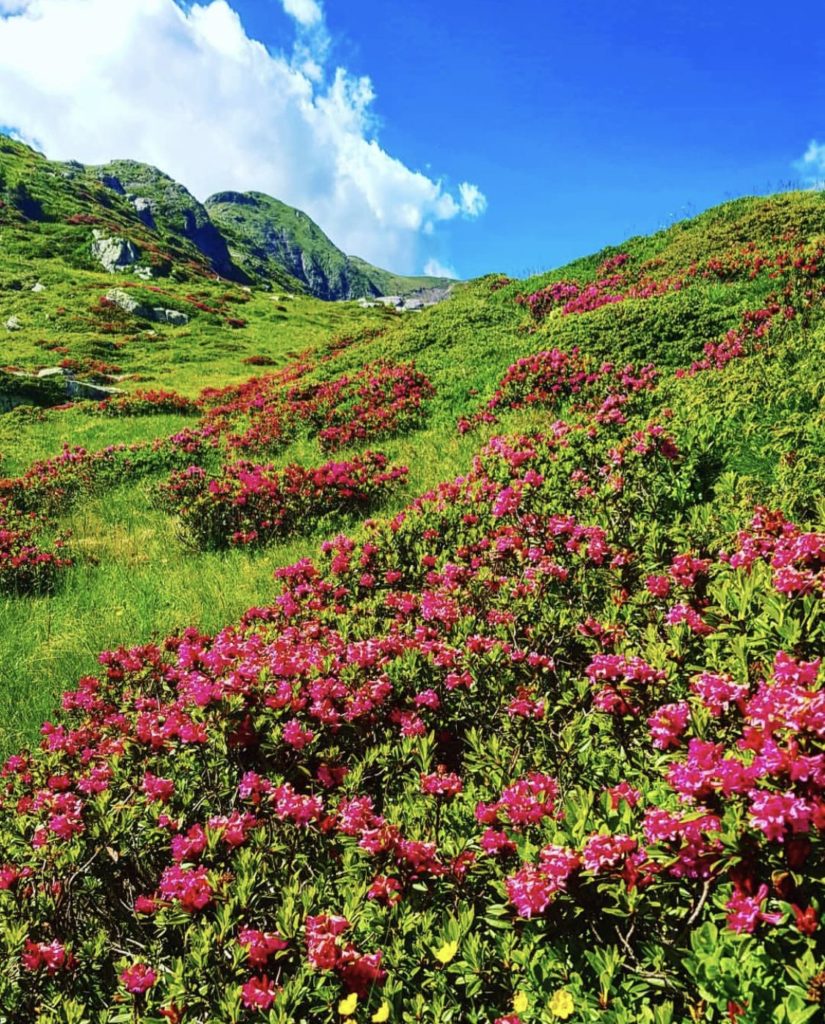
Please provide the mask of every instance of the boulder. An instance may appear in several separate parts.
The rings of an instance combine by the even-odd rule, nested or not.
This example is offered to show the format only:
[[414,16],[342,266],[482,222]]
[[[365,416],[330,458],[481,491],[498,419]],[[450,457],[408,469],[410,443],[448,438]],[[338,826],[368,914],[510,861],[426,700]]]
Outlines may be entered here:
[[94,228],[92,247],[92,255],[110,274],[127,269],[140,258],[140,252],[133,243],[123,238],[106,236],[104,232]]
[[122,289],[117,288],[109,290],[106,295],[106,299],[125,312],[136,317],[149,320],[153,319],[153,310],[149,307],[142,304],[135,299]]
[[141,319],[177,326],[185,326],[190,320],[186,314],[173,310],[160,307],[151,308],[139,302],[122,289],[110,289],[106,296],[107,300],[129,314]]
[[37,282],[32,288],[31,291],[35,293],[39,293],[43,292],[47,289],[41,282]]
[[18,331],[22,329],[22,324],[17,316],[12,316],[5,321],[5,326],[8,331]]
[[158,307],[152,308],[152,319],[157,322],[169,324],[173,326],[183,326],[189,323],[189,317],[184,313],[169,309]]
[[67,378],[66,383],[67,398],[74,399],[101,401],[123,394],[122,389],[101,386],[84,381],[79,381],[73,378]]

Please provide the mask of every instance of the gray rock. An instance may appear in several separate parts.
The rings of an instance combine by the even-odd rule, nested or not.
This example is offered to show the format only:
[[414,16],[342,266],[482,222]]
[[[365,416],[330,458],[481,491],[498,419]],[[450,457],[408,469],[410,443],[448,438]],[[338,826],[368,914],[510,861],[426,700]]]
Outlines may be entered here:
[[110,274],[127,269],[140,258],[140,252],[134,244],[126,239],[115,237],[108,237],[98,229],[94,229],[93,233],[92,254]]
[[153,319],[152,310],[148,307],[143,305],[133,298],[125,291],[118,288],[109,290],[106,295],[106,299],[125,312],[142,319]]
[[139,218],[146,226],[153,230],[156,230],[156,225],[151,201],[147,198],[138,196],[133,199],[132,202]]
[[31,291],[35,293],[39,293],[43,292],[47,289],[41,282],[37,282],[32,288]]
[[137,318],[177,326],[185,326],[190,320],[186,314],[173,310],[160,307],[151,308],[139,302],[122,289],[111,289],[106,296],[107,300],[113,303],[120,309]]
[[22,329],[22,324],[17,316],[12,316],[5,322],[5,326],[8,331],[18,331]]
[[67,378],[66,385],[67,397],[71,399],[83,399],[96,401],[100,401],[125,393],[120,389],[102,386],[83,381],[79,381],[72,378]]
[[151,319],[161,323],[166,323],[175,326],[183,326],[189,323],[189,319],[187,315],[174,310],[156,307],[151,311],[152,315]]
[[68,372],[60,367],[51,367],[40,370],[37,374],[37,378],[51,378],[61,376],[66,376]]
[[141,267],[134,267],[132,270],[133,275],[143,280],[150,280],[154,277],[152,267],[148,266],[143,266]]

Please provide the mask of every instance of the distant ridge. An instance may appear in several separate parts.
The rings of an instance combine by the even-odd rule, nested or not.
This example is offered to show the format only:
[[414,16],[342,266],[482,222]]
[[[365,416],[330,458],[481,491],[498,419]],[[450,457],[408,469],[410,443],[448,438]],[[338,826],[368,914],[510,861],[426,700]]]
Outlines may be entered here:
[[75,227],[89,226],[89,244],[80,253],[74,232],[66,239],[66,257],[81,265],[87,252],[90,260],[94,238],[113,267],[124,268],[116,260],[127,259],[143,277],[213,273],[230,280],[304,293],[327,301],[367,298],[390,294],[404,296],[449,289],[453,282],[445,278],[400,276],[343,253],[305,213],[261,192],[219,192],[202,205],[185,187],[154,166],[131,160],[116,160],[97,166],[51,161],[25,145],[0,134],[0,198],[26,221],[63,221]]

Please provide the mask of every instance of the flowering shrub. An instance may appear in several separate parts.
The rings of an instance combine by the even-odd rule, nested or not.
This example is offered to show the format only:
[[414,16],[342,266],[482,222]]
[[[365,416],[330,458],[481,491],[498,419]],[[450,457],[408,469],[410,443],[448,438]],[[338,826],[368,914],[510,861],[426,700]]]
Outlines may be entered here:
[[190,415],[199,413],[198,405],[190,399],[173,391],[155,390],[146,391],[139,389],[130,395],[106,400],[89,407],[89,411],[107,416],[139,416],[169,414]]
[[383,363],[365,366],[352,380],[345,377],[319,387],[312,397],[308,417],[319,427],[318,438],[324,450],[333,450],[356,443],[407,431],[419,425],[423,421],[424,402],[435,393],[426,377],[411,364],[399,366]]
[[[697,458],[673,420],[605,415],[603,396],[579,394],[577,413],[540,434],[492,438],[465,474],[423,496],[391,520],[372,522],[359,542],[341,535],[323,544],[320,559],[281,568],[279,596],[213,637],[191,630],[158,644],[102,654],[101,672],[65,695],[61,720],[44,726],[41,750],[12,757],[3,770],[0,882],[0,1004],[13,1020],[34,1019],[67,1004],[101,1020],[271,1020],[400,1019],[526,1022],[535,1014],[629,1024],[649,1011],[664,1019],[724,1019],[733,1003],[754,1019],[814,1019],[809,992],[823,967],[819,947],[825,790],[821,674],[823,536],[762,509],[724,554],[684,544]],[[360,501],[389,471],[383,458],[367,453],[362,459],[312,470],[233,463],[214,476],[195,467],[172,476],[166,498],[218,543]],[[514,374],[513,399],[520,402],[532,387]]]
[[709,281],[753,280],[761,276],[780,284],[786,298],[803,296],[817,278],[821,278],[824,252],[821,241],[799,241],[792,250],[780,244],[771,250],[761,250],[754,243],[680,267],[671,273],[661,273],[659,261],[653,260],[634,268],[629,253],[620,253],[603,261],[596,269],[593,281],[565,280],[555,281],[529,294],[516,294],[515,302],[528,310],[533,321],[540,323],[557,310],[560,317],[591,312],[603,306],[633,300],[647,300]]
[[580,395],[593,408],[599,407],[595,418],[598,423],[626,423],[628,409],[622,410],[634,393],[653,389],[657,374],[653,366],[649,365],[636,372],[631,365],[618,371],[611,362],[595,367],[575,347],[568,353],[554,348],[519,360],[510,366],[486,405],[470,418],[462,418],[458,424],[459,432],[465,433],[481,422],[493,423],[497,421],[497,411],[529,407],[554,408],[566,399]]
[[[825,1001],[822,900],[825,854],[825,713],[822,666],[825,535],[806,497],[802,516],[783,514],[719,467],[717,425],[685,414],[702,387],[715,396],[751,370],[770,372],[774,327],[812,312],[784,293],[791,276],[810,285],[817,259],[813,248],[782,267],[750,249],[716,268],[696,262],[685,278],[778,274],[780,298],[747,315],[741,331],[712,344],[680,380],[556,348],[513,363],[478,422],[515,410],[552,410],[530,418],[532,432],[492,437],[458,478],[442,483],[394,516],[324,541],[318,556],[278,569],[276,594],[212,636],[192,628],[141,646],[103,652],[98,673],[80,679],[42,731],[40,747],[9,758],[0,777],[0,1015],[14,1024],[337,1021],[528,1024],[538,1022],[803,1024],[820,1019]],[[331,447],[415,427],[425,416],[430,384],[411,367],[375,368],[319,384],[307,359],[280,371],[203,397],[199,427],[160,443],[91,453],[72,448],[3,486],[17,517],[40,506],[62,508],[104,482],[174,469],[163,498],[203,545],[253,544],[330,513],[364,508],[404,475],[375,453],[315,468],[278,468],[246,458],[305,432]],[[561,303],[589,304],[676,286],[674,268],[614,255]],[[773,424],[766,445],[787,430],[814,451],[816,390],[798,397],[799,421]],[[798,490],[819,497],[806,478]]]
[[40,513],[56,513],[66,511],[83,495],[93,493],[102,486],[116,484],[191,463],[193,458],[205,455],[211,444],[204,433],[185,430],[167,438],[149,442],[112,445],[96,451],[65,445],[60,455],[33,463],[21,477],[0,479],[0,498],[18,510]]
[[328,451],[408,431],[423,423],[426,402],[434,393],[432,385],[412,364],[397,365],[385,363],[370,364],[353,376],[344,375],[331,381],[309,384],[299,383],[310,367],[308,362],[300,360],[275,374],[251,380],[240,386],[219,392],[204,392],[201,397],[207,408],[205,423],[218,428],[226,436],[229,447],[248,453],[258,453],[276,450],[293,439],[302,427],[307,427],[317,436],[322,448]]
[[606,275],[588,284],[583,285],[576,281],[568,280],[557,281],[529,295],[516,295],[516,303],[527,308],[534,321],[543,321],[554,309],[559,309],[562,316],[591,312],[605,305],[623,302],[629,299],[648,299],[682,289],[695,274],[695,267],[686,274],[679,274],[661,279],[641,278],[634,284],[629,284],[624,272],[610,273],[625,264],[629,258],[626,254],[619,254],[599,265],[599,273]]
[[193,466],[177,472],[160,489],[161,503],[170,511],[178,515],[188,537],[200,547],[261,544],[299,529],[306,520],[330,514],[368,510],[394,485],[407,475],[406,467],[388,467],[386,456],[377,452],[368,451],[348,462],[329,462],[312,470],[293,463],[278,471],[272,466],[241,462],[224,465],[217,476],[211,476],[201,467]]
[[4,499],[0,498],[0,594],[14,596],[47,593],[53,590],[62,571],[71,565],[71,560],[61,553],[67,539],[63,536],[56,536],[49,542],[43,540],[43,535],[49,527],[35,512],[25,514],[16,510]]

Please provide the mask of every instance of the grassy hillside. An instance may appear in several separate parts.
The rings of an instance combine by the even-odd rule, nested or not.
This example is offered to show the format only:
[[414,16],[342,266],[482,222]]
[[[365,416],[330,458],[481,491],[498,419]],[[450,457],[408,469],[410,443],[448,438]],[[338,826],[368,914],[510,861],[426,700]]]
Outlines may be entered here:
[[[821,1016],[825,957],[818,920],[825,876],[822,688],[825,454],[825,196],[811,192],[742,200],[524,282],[493,276],[456,287],[450,300],[413,317],[216,281],[188,248],[160,285],[118,273],[127,293],[188,314],[185,327],[143,322],[104,303],[112,278],[84,264],[65,218],[29,208],[7,180],[0,320],[20,319],[4,339],[8,365],[32,371],[58,357],[123,389],[122,397],[43,410],[21,406],[0,421],[0,735],[7,752],[33,750],[8,762],[0,838],[0,1021],[311,1021],[544,1022],[807,1022]],[[111,216],[132,216],[114,192]]]

